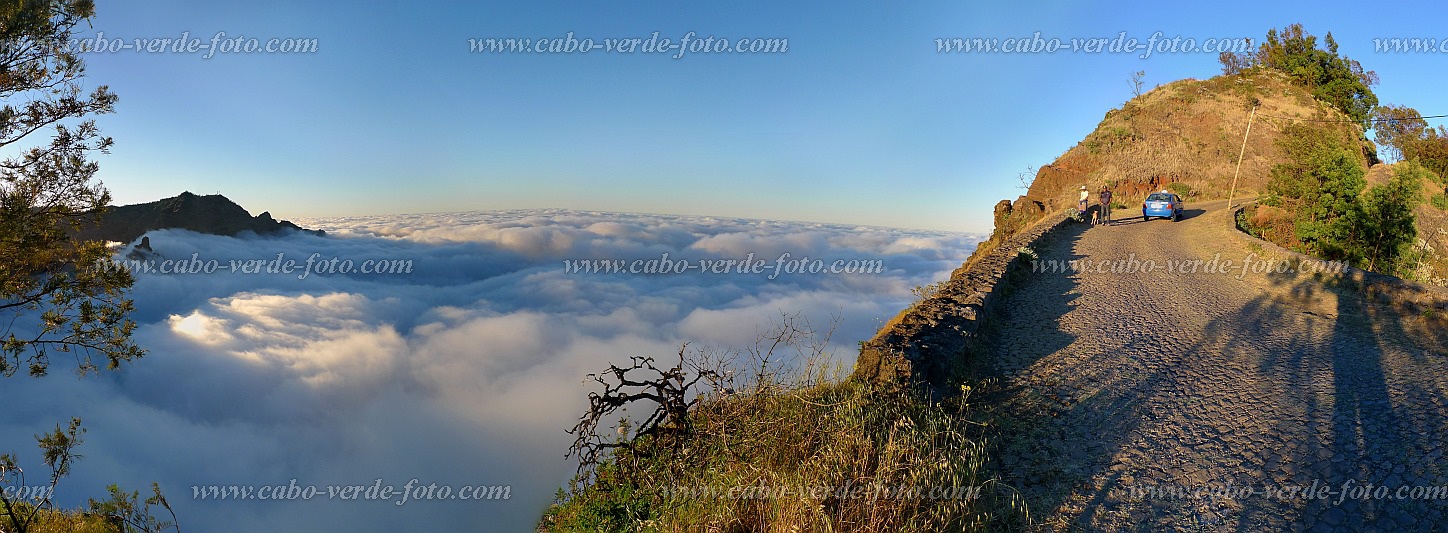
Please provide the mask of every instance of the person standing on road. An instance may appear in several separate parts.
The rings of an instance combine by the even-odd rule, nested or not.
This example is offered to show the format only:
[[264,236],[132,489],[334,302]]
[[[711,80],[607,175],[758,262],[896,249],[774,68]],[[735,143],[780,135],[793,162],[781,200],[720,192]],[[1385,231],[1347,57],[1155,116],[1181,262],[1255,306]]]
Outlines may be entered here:
[[1086,185],[1082,185],[1079,190],[1078,212],[1079,211],[1083,217],[1087,214],[1087,210],[1089,206],[1089,192]]
[[1108,188],[1104,187],[1099,191],[1100,211],[1100,223],[1105,224],[1109,223],[1111,220],[1111,207],[1112,193]]

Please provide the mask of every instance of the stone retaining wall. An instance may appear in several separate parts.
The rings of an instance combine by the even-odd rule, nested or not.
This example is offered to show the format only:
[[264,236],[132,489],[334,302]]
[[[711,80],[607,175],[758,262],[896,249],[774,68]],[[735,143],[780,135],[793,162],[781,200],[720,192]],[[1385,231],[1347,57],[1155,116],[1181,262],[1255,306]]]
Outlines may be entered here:
[[1063,213],[1057,213],[1006,239],[984,256],[955,270],[950,278],[937,294],[914,305],[870,340],[863,343],[851,378],[885,385],[922,385],[933,394],[948,392],[942,389],[956,369],[970,357],[969,340],[977,334],[983,318],[988,316],[999,296],[1001,286],[1018,266],[1030,260],[1019,255],[1022,248],[1033,248],[1038,240],[1068,224],[1080,224]]

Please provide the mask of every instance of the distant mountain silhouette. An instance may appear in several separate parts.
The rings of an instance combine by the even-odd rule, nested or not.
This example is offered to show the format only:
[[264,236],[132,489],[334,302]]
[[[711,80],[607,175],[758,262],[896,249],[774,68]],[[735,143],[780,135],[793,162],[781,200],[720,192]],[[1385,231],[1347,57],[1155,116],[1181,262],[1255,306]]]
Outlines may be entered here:
[[266,211],[254,217],[246,210],[222,195],[196,195],[187,191],[178,196],[148,203],[111,207],[102,215],[99,224],[85,227],[76,236],[83,240],[100,240],[130,243],[148,231],[159,229],[184,229],[201,233],[228,236],[235,236],[249,230],[259,235],[270,235],[301,231],[321,235],[325,232],[304,229],[288,221],[277,221]]

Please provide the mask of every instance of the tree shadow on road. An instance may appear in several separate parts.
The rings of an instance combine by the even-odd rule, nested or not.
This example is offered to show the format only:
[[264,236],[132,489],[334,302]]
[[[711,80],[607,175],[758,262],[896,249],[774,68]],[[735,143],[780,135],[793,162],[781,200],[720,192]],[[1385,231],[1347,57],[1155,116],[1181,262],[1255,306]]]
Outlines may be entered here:
[[[1369,303],[1360,292],[1329,286],[1308,276],[1266,274],[1269,288],[1240,307],[1214,309],[1199,340],[1183,343],[1150,336],[1131,337],[1111,352],[1125,354],[1072,376],[1072,368],[1041,371],[1035,368],[1043,357],[1069,347],[1076,338],[1059,330],[1043,331],[1029,344],[1016,330],[1003,346],[1030,346],[1030,354],[996,354],[1049,380],[1061,380],[1075,394],[1051,395],[1056,382],[1037,382],[1014,391],[996,460],[1002,481],[1022,490],[1036,517],[1049,516],[1052,522],[1035,524],[1043,528],[1172,530],[1187,527],[1249,531],[1298,527],[1357,530],[1420,529],[1445,518],[1443,501],[1372,499],[1337,498],[1343,487],[1434,487],[1446,485],[1442,435],[1448,435],[1448,361],[1437,342],[1425,350],[1404,340],[1413,336],[1403,326],[1413,319]],[[1029,310],[1003,305],[1015,331],[1023,321],[1056,323],[1072,309],[1076,280],[1039,280],[1018,295],[1021,302],[1038,302]],[[1250,487],[1258,493],[1226,499],[1152,499],[1139,494],[1143,482],[1189,488]],[[1315,482],[1336,492],[1325,498],[1282,497],[1293,487],[1308,488]]]
[[1028,350],[1005,354],[998,353],[983,359],[998,365],[986,371],[1013,371],[1028,367],[1039,359],[1069,345],[1075,338],[1056,327],[1059,320],[1075,307],[1073,302],[1079,297],[1077,280],[1078,274],[1068,271],[1069,265],[1086,257],[1075,252],[1072,246],[1093,226],[1084,223],[1067,225],[1037,244],[1035,265],[1027,265],[1012,274],[999,301],[985,321],[985,337],[992,338],[1004,333],[1002,326],[1009,324],[1013,331],[1024,329],[1029,337]]
[[1154,222],[1159,222],[1164,220],[1158,217],[1154,217],[1148,221],[1144,216],[1136,215],[1138,216],[1124,217],[1114,217],[1109,226],[1128,226],[1138,224]]
[[1349,489],[1365,492],[1360,500],[1351,492],[1339,502],[1315,502],[1324,514],[1342,515],[1341,522],[1328,522],[1334,526],[1355,529],[1405,529],[1422,528],[1448,520],[1448,508],[1443,501],[1405,500],[1392,493],[1385,498],[1369,491],[1368,483],[1390,490],[1446,486],[1443,438],[1448,434],[1448,361],[1441,347],[1442,336],[1426,337],[1407,331],[1411,322],[1425,320],[1377,302],[1356,288],[1338,288],[1338,311],[1332,346],[1334,401],[1332,412],[1333,462],[1328,475],[1331,482],[1354,485]]
[[[1376,308],[1357,291],[1290,274],[1266,274],[1275,291],[1257,296],[1249,304],[1215,319],[1194,352],[1218,354],[1226,361],[1245,355],[1243,364],[1256,372],[1239,377],[1244,394],[1236,408],[1250,413],[1227,442],[1227,453],[1235,448],[1241,464],[1208,477],[1264,491],[1223,505],[1238,531],[1295,527],[1347,530],[1389,530],[1422,528],[1424,516],[1444,517],[1441,505],[1372,496],[1377,487],[1442,486],[1441,443],[1445,430],[1443,390],[1444,360],[1413,360],[1400,332],[1405,316]],[[1306,489],[1316,486],[1328,490],[1313,497],[1283,497],[1294,488]]]
[[[1003,296],[986,320],[983,335],[991,353],[982,360],[993,366],[979,371],[982,375],[1000,382],[984,399],[999,434],[999,440],[988,467],[1003,484],[1021,491],[1034,515],[1051,511],[1070,488],[1071,480],[1090,458],[1084,448],[1069,450],[1071,437],[1046,420],[1070,408],[1061,403],[1061,398],[1041,393],[1040,384],[1019,382],[1014,377],[1041,374],[1037,367],[1046,357],[1070,347],[1077,337],[1061,329],[1060,320],[1079,306],[1081,273],[1040,268],[1016,273]],[[1087,223],[1067,226],[1037,245],[1038,264],[1065,264],[1086,258],[1074,250],[1076,243],[1092,226]],[[1007,529],[1018,529],[1026,524],[1010,524]]]

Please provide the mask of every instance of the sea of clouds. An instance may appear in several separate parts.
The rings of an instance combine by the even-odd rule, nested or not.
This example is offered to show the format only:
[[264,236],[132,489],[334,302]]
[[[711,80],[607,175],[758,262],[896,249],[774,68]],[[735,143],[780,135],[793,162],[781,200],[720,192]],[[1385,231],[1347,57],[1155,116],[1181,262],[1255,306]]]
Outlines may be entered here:
[[[142,491],[158,481],[187,531],[333,531],[530,530],[575,467],[563,457],[573,438],[566,433],[586,405],[585,375],[635,355],[674,356],[683,342],[722,347],[746,347],[784,313],[797,313],[817,326],[839,317],[831,343],[840,362],[852,363],[857,345],[914,298],[910,288],[946,278],[985,236],[959,233],[711,217],[530,210],[297,220],[302,226],[327,230],[327,236],[295,234],[280,238],[220,237],[167,229],[148,233],[157,258],[215,260],[221,269],[208,273],[139,274],[133,290],[137,341],[149,353],[120,371],[77,379],[64,356],[53,357],[52,375],[39,379],[17,376],[3,381],[0,415],[0,452],[14,452],[35,482],[45,473],[32,437],[76,415],[87,428],[79,462],[58,493],[61,505],[78,506],[113,482]],[[193,498],[193,485],[374,485],[377,480],[400,488],[410,480],[442,486],[509,485],[512,493],[506,501],[330,501],[324,492],[306,501],[203,501]],[[761,273],[594,274],[565,272],[565,260],[657,260],[667,254],[672,261],[756,258],[767,262]],[[411,272],[377,273],[250,273],[226,271],[231,262],[278,258],[305,263],[306,259],[410,260]],[[789,259],[880,260],[885,270],[875,274],[775,273],[776,260],[787,253]]]

